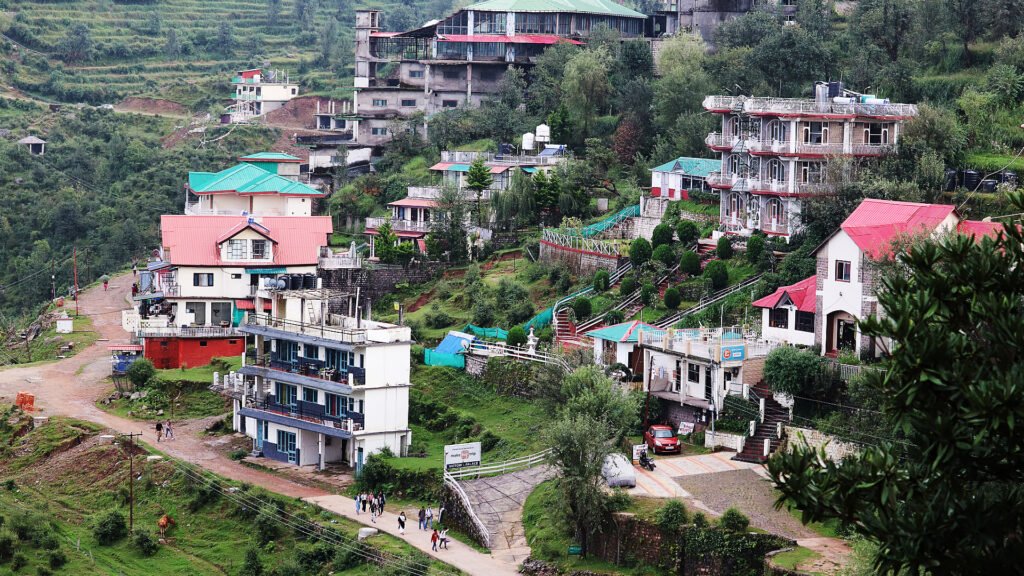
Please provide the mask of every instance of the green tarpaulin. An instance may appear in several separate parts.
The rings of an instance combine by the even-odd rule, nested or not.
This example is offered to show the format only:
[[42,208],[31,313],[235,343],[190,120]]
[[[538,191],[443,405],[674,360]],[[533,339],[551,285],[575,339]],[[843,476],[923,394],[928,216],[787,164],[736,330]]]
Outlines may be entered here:
[[492,327],[488,328],[476,326],[472,324],[467,324],[462,331],[479,337],[500,340],[506,340],[508,335],[508,331],[497,327]]
[[465,368],[465,357],[460,354],[453,354],[439,353],[433,350],[427,349],[424,352],[424,363],[429,366],[445,366],[463,369]]

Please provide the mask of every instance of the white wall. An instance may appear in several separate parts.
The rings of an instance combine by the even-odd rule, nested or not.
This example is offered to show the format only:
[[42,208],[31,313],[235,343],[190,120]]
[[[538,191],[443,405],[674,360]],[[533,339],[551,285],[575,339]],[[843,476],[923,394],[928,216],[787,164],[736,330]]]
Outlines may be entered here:
[[410,344],[406,342],[383,345],[375,345],[367,347],[361,351],[364,355],[364,366],[366,370],[366,386],[370,387],[400,384],[410,384]]
[[[239,264],[271,264],[273,260],[275,248],[274,243],[251,228],[247,228],[221,243],[219,247],[221,260],[226,261],[239,262]],[[246,253],[250,258],[242,260],[231,260],[229,257],[229,244],[231,240],[242,240],[247,242]],[[251,247],[251,241],[265,240],[265,258],[259,259],[252,258]]]
[[360,389],[365,403],[365,418],[364,431],[369,432],[380,432],[408,429],[409,386],[391,386],[385,387]]
[[312,213],[312,199],[305,197],[286,197],[286,215],[291,216],[310,216]]
[[298,430],[297,445],[300,451],[298,464],[301,466],[308,465],[319,464],[320,459],[319,450],[319,433],[306,430]]
[[[825,248],[828,260],[827,275],[824,280],[821,292],[823,299],[823,309],[817,311],[827,322],[827,315],[832,312],[840,310],[850,313],[860,320],[862,316],[862,299],[863,285],[860,276],[860,263],[863,256],[859,248],[844,230],[840,230],[827,244]],[[847,261],[851,263],[850,282],[844,282],[835,280],[836,261]]]
[[201,197],[205,200],[202,204],[204,207],[209,206],[215,211],[233,214],[240,214],[244,211],[249,211],[249,198],[231,194],[212,194]]
[[796,309],[788,310],[788,328],[781,328],[771,327],[769,324],[771,310],[767,308],[762,308],[762,335],[765,339],[797,345],[808,346],[813,346],[815,343],[815,334],[813,331],[809,332],[799,331],[795,329],[796,323]]

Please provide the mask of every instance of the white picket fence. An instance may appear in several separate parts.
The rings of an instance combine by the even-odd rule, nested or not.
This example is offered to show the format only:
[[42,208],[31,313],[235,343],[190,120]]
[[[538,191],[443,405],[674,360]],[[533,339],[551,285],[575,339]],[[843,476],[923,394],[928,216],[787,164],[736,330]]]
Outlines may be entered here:
[[474,479],[491,476],[501,475],[533,467],[543,463],[549,455],[552,450],[548,449],[531,455],[493,464],[463,468],[447,471],[446,474],[451,476],[455,479]]

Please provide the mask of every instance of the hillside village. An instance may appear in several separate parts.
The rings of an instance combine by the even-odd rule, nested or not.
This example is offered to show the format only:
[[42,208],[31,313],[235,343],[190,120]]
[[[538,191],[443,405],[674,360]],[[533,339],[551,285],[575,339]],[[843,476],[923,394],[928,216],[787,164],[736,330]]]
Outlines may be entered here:
[[1022,574],[1020,379],[1024,197],[1017,174],[1024,169],[1024,11],[1013,2],[747,1],[486,0],[470,3],[174,2],[166,4],[14,1],[0,17],[0,372],[0,572],[46,574],[636,574]]

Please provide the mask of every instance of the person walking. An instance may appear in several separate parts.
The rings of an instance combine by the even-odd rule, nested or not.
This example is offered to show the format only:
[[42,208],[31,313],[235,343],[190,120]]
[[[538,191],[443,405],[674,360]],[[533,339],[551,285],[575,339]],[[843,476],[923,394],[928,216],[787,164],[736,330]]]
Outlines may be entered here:
[[369,506],[370,506],[371,520],[374,524],[376,522],[377,510],[376,500],[371,499]]
[[109,281],[108,279],[104,279],[103,282],[104,291],[108,291]]
[[449,540],[447,536],[448,532],[448,528],[442,528],[439,535],[440,547],[447,550],[449,546],[447,545]]
[[426,514],[427,529],[434,529],[434,516],[432,508],[428,506]]
[[438,551],[438,547],[439,535],[436,529],[434,529],[431,536],[432,551]]
[[360,510],[361,506],[360,503],[361,497],[360,499],[360,494],[356,494],[354,498],[355,505],[355,509],[357,516],[360,515]]
[[421,506],[418,512],[418,524],[419,530],[426,530],[426,521],[425,523],[426,514],[425,509]]
[[137,276],[137,263],[133,261],[132,267],[133,277]]
[[174,434],[171,422],[170,420],[167,420],[165,424],[164,429],[165,440],[174,439]]
[[157,421],[155,427],[158,444],[161,440],[161,439],[163,432],[163,424],[161,421]]
[[132,296],[133,298],[137,296],[138,295],[139,287],[137,282],[136,282],[132,284]]
[[405,535],[406,516],[404,512],[405,511],[401,511],[398,517],[398,521],[399,531],[401,535]]
[[360,494],[360,496],[362,507],[362,511],[365,512],[367,511],[368,501],[367,494],[364,492]]

